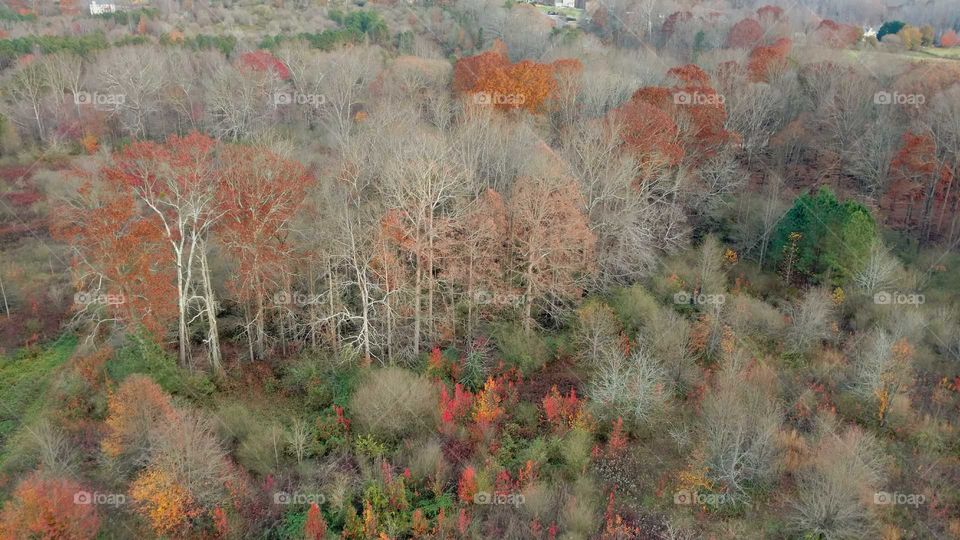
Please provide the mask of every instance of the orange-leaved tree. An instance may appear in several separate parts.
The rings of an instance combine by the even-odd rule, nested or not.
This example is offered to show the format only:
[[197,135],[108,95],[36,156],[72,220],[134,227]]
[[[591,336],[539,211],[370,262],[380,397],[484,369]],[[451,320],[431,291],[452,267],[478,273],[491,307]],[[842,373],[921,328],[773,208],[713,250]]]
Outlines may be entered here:
[[311,505],[307,513],[306,520],[304,526],[304,535],[307,540],[325,540],[327,531],[327,524],[323,517],[317,504],[314,501]]
[[792,47],[792,41],[786,38],[781,38],[772,45],[768,46],[758,46],[751,51],[748,62],[748,70],[752,81],[757,82],[767,82],[773,76],[781,72],[786,66],[786,58]]
[[932,133],[920,133],[908,132],[903,135],[901,148],[891,161],[891,172],[894,178],[886,194],[886,199],[890,209],[890,221],[895,226],[908,229],[917,229],[924,240],[942,229],[944,219],[948,212],[956,212],[960,196],[953,186],[955,176],[947,155],[938,147],[937,140]]
[[170,474],[160,469],[147,469],[131,485],[131,495],[137,504],[137,509],[147,520],[153,530],[159,535],[169,535],[184,534],[190,526],[190,521],[200,515],[201,511],[188,490]]
[[68,479],[46,477],[40,472],[35,472],[23,479],[17,486],[11,499],[7,501],[0,516],[0,539],[21,539],[34,538],[76,540],[94,539],[98,535],[100,521],[95,510],[95,505],[86,503],[85,494],[80,485]]
[[126,378],[115,392],[111,393],[108,400],[108,415],[105,422],[107,431],[101,445],[103,452],[111,458],[126,457],[136,465],[141,465],[147,460],[152,431],[161,424],[175,420],[175,412],[170,396],[147,375],[135,374]]
[[514,184],[508,204],[509,233],[513,275],[523,291],[524,325],[526,331],[531,332],[533,304],[545,296],[570,297],[580,293],[580,279],[592,271],[596,238],[590,228],[585,212],[583,198],[576,183],[569,179],[550,175],[534,177],[522,177]]
[[164,339],[168,328],[177,315],[176,293],[172,263],[161,222],[154,216],[144,215],[138,211],[132,189],[124,187],[104,190],[96,187],[89,177],[78,191],[76,197],[56,213],[51,230],[55,237],[65,240],[73,249],[72,266],[78,292],[76,298],[77,317],[99,324],[108,321],[120,327],[142,327],[157,341]]
[[553,95],[557,87],[557,69],[566,75],[570,73],[575,61],[567,60],[559,60],[551,64],[540,63],[529,60],[512,63],[502,48],[459,59],[454,66],[453,87],[456,92],[472,95],[476,103],[483,105],[490,105],[502,110],[510,110],[523,109],[534,113],[542,111],[545,104]]

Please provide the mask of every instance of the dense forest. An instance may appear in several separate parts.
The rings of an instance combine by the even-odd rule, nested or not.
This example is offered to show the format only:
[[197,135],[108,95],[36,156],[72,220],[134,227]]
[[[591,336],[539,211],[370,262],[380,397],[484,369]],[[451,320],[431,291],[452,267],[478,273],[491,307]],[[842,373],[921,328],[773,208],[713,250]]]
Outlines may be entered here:
[[68,0],[6,0],[0,8],[0,539],[188,538],[351,539],[461,538],[554,539],[960,539],[960,187],[960,15],[951,1],[588,0],[584,6],[484,0],[271,0],[145,0],[117,6]]

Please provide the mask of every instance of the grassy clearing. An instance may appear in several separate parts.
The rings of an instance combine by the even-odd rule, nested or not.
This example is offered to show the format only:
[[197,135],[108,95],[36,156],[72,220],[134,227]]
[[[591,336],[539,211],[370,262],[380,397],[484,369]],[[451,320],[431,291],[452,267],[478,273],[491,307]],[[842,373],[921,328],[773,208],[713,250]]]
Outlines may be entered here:
[[6,459],[7,442],[22,425],[37,414],[43,405],[46,392],[55,370],[70,358],[77,344],[76,338],[72,336],[65,336],[45,348],[24,350],[11,357],[0,357],[0,468]]

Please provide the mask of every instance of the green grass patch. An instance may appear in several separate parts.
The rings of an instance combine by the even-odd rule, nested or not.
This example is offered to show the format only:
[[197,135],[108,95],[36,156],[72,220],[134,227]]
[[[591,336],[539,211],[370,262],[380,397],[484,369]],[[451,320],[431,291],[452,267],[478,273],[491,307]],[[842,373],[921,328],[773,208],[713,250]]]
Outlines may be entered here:
[[43,406],[53,372],[69,359],[76,347],[77,341],[76,336],[64,336],[55,342],[43,348],[21,350],[12,357],[0,357],[0,469],[6,459],[7,443],[22,425],[36,416]]

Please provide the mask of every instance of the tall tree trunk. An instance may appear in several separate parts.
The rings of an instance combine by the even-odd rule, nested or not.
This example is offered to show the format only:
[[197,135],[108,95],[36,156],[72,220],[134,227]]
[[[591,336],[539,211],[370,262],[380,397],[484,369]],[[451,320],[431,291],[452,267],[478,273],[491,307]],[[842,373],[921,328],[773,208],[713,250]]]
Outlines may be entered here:
[[215,294],[212,285],[206,247],[202,243],[200,246],[200,258],[202,278],[204,289],[204,295],[206,314],[208,321],[208,346],[210,363],[216,373],[223,374],[222,360],[219,339],[217,316],[217,308]]
[[434,312],[434,261],[433,244],[434,240],[433,235],[433,212],[432,209],[428,218],[428,243],[427,266],[428,306],[427,304],[427,320],[428,338],[434,343],[436,339]]
[[6,316],[9,320],[10,316],[10,312],[7,298],[3,282],[2,274],[0,274],[0,296],[2,296],[3,303]]
[[308,293],[311,300],[308,307],[310,332],[310,345],[311,349],[316,349],[317,344],[316,335],[316,328],[318,303],[316,300],[318,297],[316,290],[314,267],[312,259],[308,267]]
[[414,291],[415,295],[414,304],[414,336],[413,341],[414,355],[419,354],[420,349],[421,329],[421,298],[422,292],[421,288],[422,276],[422,267],[420,261],[419,254],[415,253],[416,261],[415,284]]
[[526,277],[526,285],[524,298],[525,308],[524,326],[525,332],[528,336],[530,334],[532,326],[532,306],[533,274],[532,264],[528,269]]
[[473,312],[475,297],[474,289],[473,264],[473,258],[471,255],[468,265],[467,290],[467,304],[468,310],[466,328],[466,341],[469,345],[472,341],[473,335]]
[[328,257],[327,262],[327,270],[329,313],[330,318],[327,325],[330,343],[332,348],[336,353],[339,349],[336,321],[334,317],[335,311],[335,304],[334,287],[332,263]]
[[184,275],[182,251],[176,254],[178,271],[177,280],[178,302],[178,358],[180,366],[184,367],[188,366],[189,350],[189,340],[187,322],[187,291],[188,285],[185,280]]

